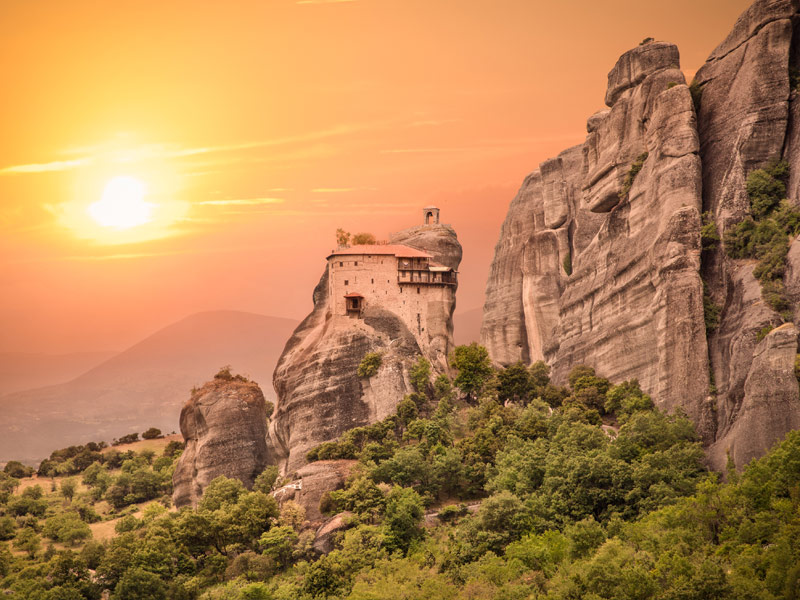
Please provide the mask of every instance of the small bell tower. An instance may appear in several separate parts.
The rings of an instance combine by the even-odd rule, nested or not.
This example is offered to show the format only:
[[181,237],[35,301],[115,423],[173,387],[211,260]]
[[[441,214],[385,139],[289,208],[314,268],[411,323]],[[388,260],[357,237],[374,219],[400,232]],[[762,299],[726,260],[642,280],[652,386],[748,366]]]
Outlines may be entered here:
[[439,208],[432,206],[427,207],[423,208],[424,222],[425,225],[434,224],[439,224]]

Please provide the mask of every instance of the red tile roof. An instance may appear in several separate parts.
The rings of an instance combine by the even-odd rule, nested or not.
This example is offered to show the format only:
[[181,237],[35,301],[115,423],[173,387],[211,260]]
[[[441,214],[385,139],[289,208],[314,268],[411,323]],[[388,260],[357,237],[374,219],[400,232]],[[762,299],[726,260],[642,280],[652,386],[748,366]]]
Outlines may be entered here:
[[395,244],[378,244],[376,245],[356,245],[345,248],[341,248],[332,252],[327,258],[332,256],[355,255],[393,255],[397,257],[408,258],[433,258],[430,254],[405,245]]

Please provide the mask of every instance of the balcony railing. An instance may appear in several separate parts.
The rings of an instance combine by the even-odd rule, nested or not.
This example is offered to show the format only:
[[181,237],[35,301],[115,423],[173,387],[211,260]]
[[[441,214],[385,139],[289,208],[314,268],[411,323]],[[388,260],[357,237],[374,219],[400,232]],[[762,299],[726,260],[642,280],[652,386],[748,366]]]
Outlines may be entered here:
[[398,283],[403,284],[441,285],[457,285],[457,279],[455,274],[447,273],[432,273],[428,271],[420,272],[416,271],[410,272],[408,270],[398,275]]

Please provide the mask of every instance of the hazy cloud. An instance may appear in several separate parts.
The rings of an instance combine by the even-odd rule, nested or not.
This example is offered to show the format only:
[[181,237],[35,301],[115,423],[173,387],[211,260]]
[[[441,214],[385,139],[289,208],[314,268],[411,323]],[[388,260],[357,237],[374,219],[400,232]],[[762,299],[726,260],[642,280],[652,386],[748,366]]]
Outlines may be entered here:
[[377,191],[379,188],[369,187],[343,187],[339,188],[331,187],[329,188],[325,187],[320,188],[315,188],[310,191],[316,193],[338,193],[360,191]]
[[92,159],[86,158],[81,159],[29,164],[12,166],[0,169],[0,175],[52,172],[71,170],[90,163]]
[[267,197],[263,198],[234,199],[220,200],[210,200],[198,202],[199,205],[226,206],[254,206],[274,204],[279,204],[285,202],[285,200],[281,198],[276,198]]
[[295,4],[329,4],[350,3],[357,1],[355,0],[298,0]]

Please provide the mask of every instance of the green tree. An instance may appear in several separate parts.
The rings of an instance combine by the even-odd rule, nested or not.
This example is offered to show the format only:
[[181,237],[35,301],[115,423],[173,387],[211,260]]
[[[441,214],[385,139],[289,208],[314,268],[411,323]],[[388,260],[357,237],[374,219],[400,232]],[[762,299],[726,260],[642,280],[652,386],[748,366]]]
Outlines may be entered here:
[[167,596],[167,588],[164,582],[156,575],[138,567],[132,567],[125,572],[116,587],[112,596],[112,600],[166,600]]
[[336,229],[336,243],[338,247],[347,247],[351,238],[351,234],[347,232],[341,228]]
[[12,543],[13,547],[21,551],[27,552],[30,558],[34,558],[41,547],[41,539],[31,527],[22,527],[17,533]]
[[64,543],[69,545],[73,545],[79,541],[91,538],[91,530],[88,525],[84,522],[76,512],[67,512],[54,515],[46,520],[43,530],[43,534],[47,537],[55,541]]
[[19,480],[9,475],[4,472],[0,472],[0,504],[5,504],[12,495],[14,491],[19,485]]
[[534,384],[530,373],[527,367],[520,360],[506,367],[498,372],[498,399],[502,402],[510,400],[526,403],[529,399],[531,394],[534,390]]
[[9,516],[0,517],[0,540],[9,540],[13,538],[15,534],[16,524],[15,520]]
[[421,527],[421,522],[424,515],[424,509],[421,497],[412,489],[395,486],[388,495],[384,520],[387,547],[407,553],[411,544],[423,537],[424,531]]
[[420,394],[426,394],[428,386],[430,385],[431,364],[424,356],[419,356],[417,360],[411,368],[409,372],[412,385],[415,391]]
[[77,487],[77,481],[73,478],[69,478],[62,480],[60,488],[61,494],[64,498],[71,502],[75,494]]
[[29,467],[16,460],[7,462],[3,470],[4,473],[14,478],[19,479],[31,476],[35,470],[31,467]]
[[273,527],[261,535],[258,544],[264,555],[271,557],[280,568],[288,567],[291,562],[293,552],[298,539],[298,533],[290,526],[281,526]]
[[279,468],[275,465],[269,465],[256,478],[254,482],[253,489],[255,491],[259,491],[268,494],[273,490],[279,475]]
[[473,342],[469,345],[456,346],[450,358],[450,365],[459,371],[453,383],[468,397],[475,398],[482,390],[493,372],[488,352],[485,347]]
[[155,427],[152,427],[141,433],[141,437],[146,440],[159,438],[163,437],[161,430]]
[[371,233],[365,232],[361,232],[353,235],[351,240],[353,245],[367,245],[376,244],[377,241],[375,236]]

